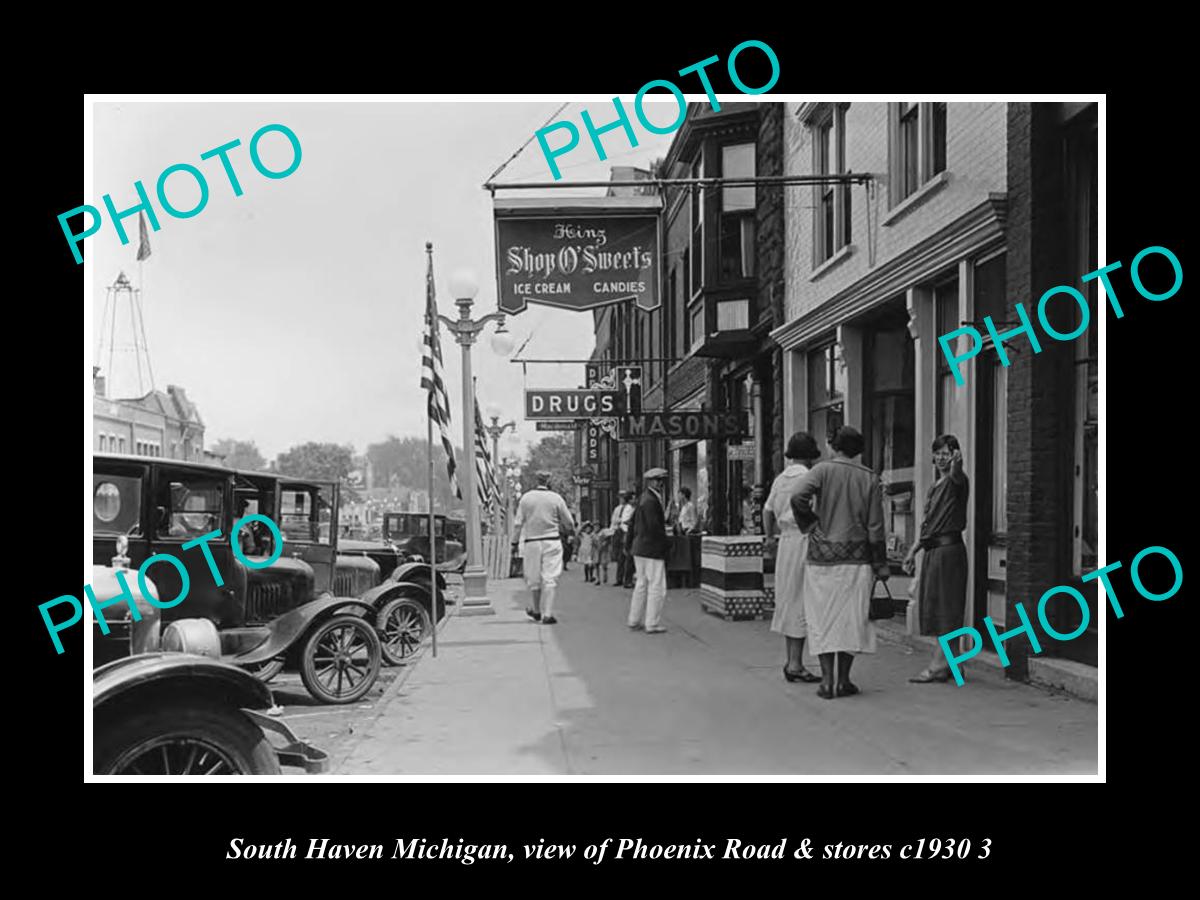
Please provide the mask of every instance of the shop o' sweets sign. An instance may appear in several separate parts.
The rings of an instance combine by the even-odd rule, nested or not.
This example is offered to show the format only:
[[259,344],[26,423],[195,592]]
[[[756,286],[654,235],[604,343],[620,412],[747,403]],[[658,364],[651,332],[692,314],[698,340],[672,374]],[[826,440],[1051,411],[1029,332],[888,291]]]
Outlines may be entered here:
[[656,196],[633,196],[629,197],[575,198],[568,201],[526,200],[498,201],[495,207],[496,251],[499,308],[506,313],[520,313],[531,303],[581,311],[630,300],[646,311],[660,306],[659,282],[660,264],[660,199]]

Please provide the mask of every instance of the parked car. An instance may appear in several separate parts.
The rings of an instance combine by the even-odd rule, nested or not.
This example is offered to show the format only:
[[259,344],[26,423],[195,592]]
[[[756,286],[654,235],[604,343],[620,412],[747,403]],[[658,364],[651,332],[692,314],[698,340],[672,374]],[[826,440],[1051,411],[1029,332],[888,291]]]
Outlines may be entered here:
[[[429,513],[385,513],[383,519],[383,538],[390,542],[402,553],[411,558],[418,557],[427,563],[430,558],[429,525]],[[461,573],[466,566],[465,536],[465,524],[460,521],[435,513],[435,533],[436,567],[439,572]]]
[[[301,767],[310,773],[324,771],[329,763],[326,754],[298,739],[281,720],[262,714],[273,705],[268,688],[246,671],[212,657],[220,653],[216,628],[206,619],[194,631],[209,630],[207,653],[171,652],[163,648],[160,612],[140,590],[135,573],[127,570],[125,577],[141,619],[135,620],[126,606],[104,609],[107,632],[95,621],[94,659],[104,661],[93,670],[93,770],[96,774],[189,775],[279,774],[281,765]],[[97,597],[112,597],[122,593],[116,574],[129,560],[119,555],[112,566],[94,566],[92,585]],[[166,644],[178,648],[179,641],[170,626]],[[146,589],[155,600],[159,599],[155,585],[147,578]],[[267,734],[279,735],[284,744],[272,744]]]
[[[244,501],[247,511],[267,510],[282,531],[287,555],[308,565],[314,574],[314,591],[361,599],[371,612],[366,617],[376,626],[384,662],[395,665],[411,656],[432,630],[431,584],[427,565],[401,563],[405,557],[389,544],[374,544],[338,537],[339,492],[337,483],[308,480],[300,480],[272,473],[239,472],[235,493],[240,507]],[[275,658],[255,671],[262,678],[268,681],[283,668],[284,659]],[[445,613],[445,604],[439,604],[439,620]]]
[[[305,555],[316,561],[336,554],[330,542],[333,520],[324,521],[320,507],[306,508],[308,543],[285,537],[282,555],[262,569],[244,565],[234,556],[230,532],[234,520],[242,515],[241,500],[247,500],[246,512],[258,512],[275,520],[289,510],[270,477],[251,478],[218,466],[157,458],[98,454],[93,457],[94,554],[97,559],[111,558],[122,537],[133,568],[160,552],[179,559],[186,571],[190,589],[182,603],[162,611],[162,626],[187,619],[178,631],[195,640],[200,631],[197,620],[208,620],[218,631],[221,660],[244,667],[269,671],[285,664],[297,668],[308,692],[324,703],[351,703],[363,697],[375,682],[382,662],[382,650],[375,626],[375,609],[355,598],[316,590],[317,573]],[[148,570],[165,597],[174,598],[181,594],[182,578],[176,567],[161,562]],[[206,543],[207,555],[199,546],[183,551],[182,544],[216,531],[220,534]],[[274,555],[266,547],[240,546],[244,557]],[[247,527],[247,537],[232,537],[255,544],[264,538]],[[298,512],[288,527],[301,528]]]

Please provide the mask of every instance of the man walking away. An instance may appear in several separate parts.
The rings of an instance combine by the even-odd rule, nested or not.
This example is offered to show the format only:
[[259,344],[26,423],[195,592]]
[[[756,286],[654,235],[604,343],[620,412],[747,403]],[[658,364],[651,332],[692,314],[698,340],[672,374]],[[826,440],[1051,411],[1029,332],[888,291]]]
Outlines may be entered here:
[[631,629],[644,628],[647,634],[661,633],[667,631],[660,623],[666,592],[665,564],[669,545],[665,527],[664,492],[666,470],[656,467],[645,472],[643,479],[646,489],[632,518],[628,546],[633,559],[637,582],[633,589],[628,624]]
[[553,611],[557,578],[563,571],[563,535],[574,533],[574,523],[563,497],[549,488],[551,475],[548,471],[539,471],[536,476],[537,486],[520,497],[514,522],[522,547],[524,577],[532,599],[531,605],[526,611],[530,618],[548,625],[556,623]]

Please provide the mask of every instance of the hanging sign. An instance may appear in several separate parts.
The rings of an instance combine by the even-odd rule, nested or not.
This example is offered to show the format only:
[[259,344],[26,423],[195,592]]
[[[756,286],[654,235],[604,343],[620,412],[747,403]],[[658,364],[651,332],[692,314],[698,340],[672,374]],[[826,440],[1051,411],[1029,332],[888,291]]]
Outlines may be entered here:
[[499,309],[507,313],[520,313],[531,303],[581,311],[630,300],[646,311],[659,308],[661,202],[658,197],[634,196],[626,197],[576,198],[566,202],[543,199],[497,201],[494,209]]
[[646,413],[621,418],[620,440],[646,440],[658,438],[697,438],[704,439],[737,437],[746,434],[748,425],[746,412],[729,411],[725,412],[686,411]]
[[526,389],[525,394],[525,419],[530,420],[543,419],[586,418],[621,415],[625,410],[625,393],[616,390],[542,389]]

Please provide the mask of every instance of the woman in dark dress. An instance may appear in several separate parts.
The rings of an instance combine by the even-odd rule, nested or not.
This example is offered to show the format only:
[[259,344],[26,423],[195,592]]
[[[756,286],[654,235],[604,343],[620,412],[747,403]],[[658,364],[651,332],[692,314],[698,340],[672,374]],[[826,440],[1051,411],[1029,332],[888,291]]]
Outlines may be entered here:
[[[916,592],[922,634],[938,637],[963,626],[967,584],[967,554],[962,535],[967,523],[969,482],[963,471],[963,462],[959,442],[952,434],[937,437],[932,446],[937,478],[927,497],[919,539],[910,550],[904,561],[904,570],[911,575],[914,570],[917,551],[924,551]],[[939,641],[927,667],[909,680],[916,683],[945,682],[951,678],[949,666]]]

